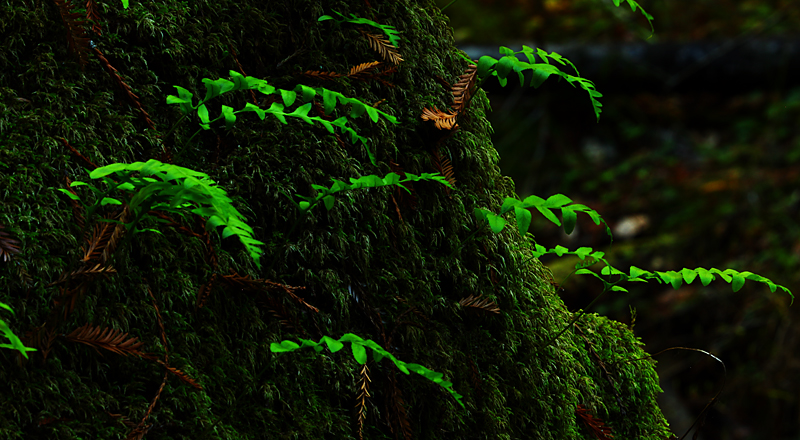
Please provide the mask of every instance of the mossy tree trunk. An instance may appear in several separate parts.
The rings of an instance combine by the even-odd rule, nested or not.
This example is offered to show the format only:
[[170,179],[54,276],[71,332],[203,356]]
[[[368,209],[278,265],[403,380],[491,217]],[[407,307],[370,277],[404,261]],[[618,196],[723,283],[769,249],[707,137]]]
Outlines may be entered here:
[[[490,106],[479,89],[459,119],[459,130],[447,136],[419,118],[424,107],[447,108],[453,101],[446,83],[454,83],[469,65],[455,48],[446,18],[428,1],[132,1],[128,10],[115,0],[90,2],[98,29],[79,19],[87,12],[59,1],[0,3],[0,187],[0,226],[22,242],[21,252],[0,266],[0,299],[17,312],[3,317],[28,345],[40,349],[25,360],[12,350],[0,350],[0,437],[25,439],[186,438],[199,439],[318,438],[531,438],[554,439],[597,438],[578,415],[586,412],[603,421],[619,439],[664,438],[668,431],[654,399],[659,389],[652,360],[627,362],[644,357],[639,340],[622,324],[589,314],[554,343],[548,343],[573,317],[556,294],[546,268],[530,257],[530,243],[509,227],[501,234],[475,232],[474,207],[497,210],[514,185],[500,174],[485,115]],[[85,170],[118,162],[145,161],[152,158],[208,173],[231,197],[265,245],[259,270],[236,238],[222,238],[190,214],[147,224],[129,241],[108,238],[116,225],[88,217],[60,191],[71,180],[90,181]],[[337,130],[333,135],[317,123],[241,113],[230,130],[219,123],[191,138],[198,127],[196,116],[182,119],[177,107],[165,103],[175,84],[203,97],[203,78],[229,77],[230,70],[259,78],[288,91],[300,84],[333,90],[397,117],[397,122],[350,115],[350,106],[339,105],[332,115],[316,104],[308,115],[330,120],[347,115],[348,125],[369,140],[368,146]],[[397,357],[443,373],[463,397],[464,409],[441,387],[416,375],[406,376],[388,362],[369,361],[368,395],[358,396],[366,373],[346,351],[270,353],[270,342],[340,336],[348,332],[374,340]],[[301,217],[293,195],[314,196],[313,184],[329,186],[332,180],[392,172],[433,173],[447,167],[441,157],[453,164],[454,190],[431,181],[409,185],[410,195],[392,187],[347,192],[329,211],[320,206]],[[399,65],[384,60],[359,29],[379,34],[377,27],[317,19],[337,12],[367,18],[400,30]],[[237,110],[254,101],[264,110],[281,98],[238,90],[208,103],[213,118],[224,104]],[[128,333],[145,345],[122,347],[104,337],[72,332],[87,323]],[[354,66],[376,61],[384,64],[364,74],[347,76]],[[458,304],[470,295],[492,301],[482,309]],[[122,207],[111,205],[99,214],[120,217]],[[307,71],[337,72],[343,75],[326,80]],[[91,202],[91,192],[76,186],[77,194]]]

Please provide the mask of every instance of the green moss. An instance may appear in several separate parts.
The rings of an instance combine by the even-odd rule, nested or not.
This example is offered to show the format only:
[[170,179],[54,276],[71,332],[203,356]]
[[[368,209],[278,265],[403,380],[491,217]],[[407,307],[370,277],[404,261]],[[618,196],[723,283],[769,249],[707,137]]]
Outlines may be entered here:
[[[159,158],[164,150],[176,153],[196,129],[196,121],[183,121],[172,135],[164,136],[180,116],[165,100],[177,84],[199,95],[204,77],[219,78],[238,67],[232,51],[246,72],[287,90],[298,84],[321,85],[369,103],[386,99],[380,109],[398,117],[400,125],[363,118],[351,121],[361,134],[371,138],[379,166],[372,166],[362,145],[340,142],[321,127],[242,115],[232,130],[207,130],[188,144],[181,165],[207,172],[230,193],[265,245],[264,270],[259,274],[236,239],[212,237],[221,275],[231,271],[306,288],[297,294],[321,311],[313,313],[279,289],[264,295],[217,282],[206,306],[196,310],[197,292],[214,273],[204,242],[162,227],[163,234],[145,233],[117,252],[112,262],[118,274],[91,282],[78,306],[54,330],[63,335],[86,323],[121,330],[139,338],[147,351],[163,359],[165,351],[148,288],[153,292],[165,326],[171,365],[203,384],[199,391],[171,374],[147,421],[153,425],[146,438],[241,439],[272,438],[355,438],[356,364],[345,354],[294,353],[276,356],[268,351],[270,341],[352,332],[385,344],[400,358],[445,373],[465,399],[464,411],[434,383],[394,373],[388,364],[371,365],[372,386],[364,438],[393,438],[400,390],[414,438],[590,438],[575,414],[576,404],[584,404],[613,427],[618,438],[662,438],[667,431],[654,399],[659,387],[652,361],[621,362],[645,356],[630,331],[602,317],[586,316],[580,326],[613,377],[613,385],[604,377],[584,338],[569,331],[552,346],[542,346],[572,318],[547,282],[547,270],[537,261],[525,263],[526,245],[514,231],[463,242],[474,227],[473,208],[498,206],[514,185],[500,174],[485,115],[490,106],[479,90],[460,124],[463,130],[438,146],[453,162],[458,184],[450,195],[434,183],[415,183],[416,210],[405,204],[388,188],[348,193],[329,213],[319,210],[302,219],[285,194],[312,195],[311,184],[329,184],[330,179],[389,173],[389,159],[411,173],[434,172],[429,154],[439,137],[418,118],[424,105],[449,106],[448,92],[435,78],[454,81],[466,66],[454,47],[446,20],[429,2],[385,2],[367,11],[362,1],[231,2],[212,0],[191,2],[133,1],[127,11],[116,1],[99,1],[104,35],[91,38],[137,95],[158,129],[151,131],[93,54],[83,71],[67,51],[62,20],[53,4],[0,4],[0,33],[8,36],[0,53],[0,186],[3,190],[0,219],[23,243],[22,253],[0,267],[0,299],[18,312],[9,324],[21,335],[45,323],[60,292],[48,283],[81,266],[83,233],[74,221],[68,201],[54,189],[65,187],[65,179],[86,180],[85,164],[62,145],[62,137],[97,165]],[[44,363],[40,352],[21,365],[10,350],[0,350],[0,434],[3,438],[122,438],[131,430],[116,413],[138,424],[164,379],[164,368],[153,361],[96,350],[58,338]],[[340,81],[320,83],[301,74],[304,70],[347,70],[352,65],[378,59],[352,25],[315,21],[330,10],[372,18],[400,29],[403,61],[388,87],[376,82]],[[496,302],[504,312],[498,316],[468,316],[456,304],[463,297],[482,294]],[[241,109],[251,96],[243,92],[220,98],[220,102]],[[199,230],[191,219],[184,224]]]

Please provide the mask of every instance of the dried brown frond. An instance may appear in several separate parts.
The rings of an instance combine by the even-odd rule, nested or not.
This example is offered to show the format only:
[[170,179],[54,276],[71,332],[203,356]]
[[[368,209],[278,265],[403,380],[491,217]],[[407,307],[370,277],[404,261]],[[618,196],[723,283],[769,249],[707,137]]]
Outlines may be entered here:
[[614,440],[613,432],[611,428],[605,425],[605,423],[600,419],[591,414],[591,412],[581,404],[577,404],[576,413],[591,431],[598,440]]
[[124,356],[131,354],[148,359],[152,359],[152,356],[139,350],[145,344],[136,337],[128,337],[128,333],[113,329],[107,327],[103,329],[87,324],[76,329],[69,334],[63,337],[69,341],[86,344],[90,346],[99,352],[98,347]]
[[451,87],[454,102],[452,108],[456,113],[462,113],[466,108],[469,103],[476,88],[477,74],[477,65],[471,64],[464,73],[460,76],[458,82]]
[[75,7],[70,0],[53,0],[58,9],[66,28],[69,49],[77,58],[82,70],[88,62],[89,38],[87,38],[84,28],[86,23],[82,18],[81,14],[73,11]]
[[[447,181],[451,186],[455,187],[456,181],[454,176],[454,172],[453,167],[449,159],[441,155],[438,150],[434,150],[432,155],[433,159],[433,164],[436,169]],[[446,194],[449,194],[451,190],[449,187],[445,187]]]
[[103,251],[109,242],[117,225],[109,222],[100,222],[95,224],[94,231],[86,249],[84,249],[84,255],[81,260],[84,263],[101,259]]
[[246,290],[256,292],[261,292],[278,290],[283,291],[289,295],[293,299],[315,313],[320,310],[309,304],[304,300],[295,294],[295,291],[305,289],[305,287],[297,287],[274,282],[269,280],[259,279],[253,279],[249,276],[242,276],[232,270],[232,275],[222,275],[222,280],[233,286]]
[[347,75],[349,78],[363,81],[372,76],[370,73],[376,69],[381,66],[382,63],[378,61],[363,63],[352,67]]
[[159,360],[156,361],[163,366],[167,371],[173,374],[178,377],[178,379],[199,390],[203,390],[203,387],[197,383],[195,379],[191,377],[186,373],[176,368],[169,366],[166,362]]
[[131,214],[127,205],[126,204],[121,213],[117,216],[117,220],[122,223],[116,223],[114,228],[107,242],[102,251],[100,258],[103,263],[107,263],[110,259],[128,229],[124,226],[130,219]]
[[361,378],[358,385],[359,389],[356,406],[358,431],[357,432],[359,440],[363,440],[363,427],[367,412],[366,407],[366,399],[372,396],[369,393],[369,384],[371,380],[369,377],[369,371],[365,362],[362,367],[359,374]]
[[117,273],[116,269],[110,266],[104,266],[99,263],[93,266],[85,266],[70,272],[66,272],[62,273],[58,280],[48,284],[48,287],[65,284],[68,282],[75,280],[82,282],[91,280],[99,276],[106,276]]
[[343,76],[341,74],[334,72],[320,71],[316,71],[308,70],[303,73],[303,75],[323,80],[334,80]]
[[164,389],[168,377],[168,373],[165,373],[163,380],[156,394],[150,404],[145,414],[137,426],[131,430],[125,438],[127,440],[141,440],[152,428],[154,424],[146,424],[146,422],[152,412]]
[[[36,348],[38,353],[42,354],[42,363],[44,364],[52,348],[53,342],[57,336],[54,330],[43,324],[27,332],[22,340],[25,346]],[[19,356],[21,359],[22,355],[20,352]]]
[[459,303],[462,307],[469,308],[475,310],[481,310],[489,313],[500,314],[501,310],[497,304],[487,298],[482,298],[482,295],[475,296],[471,295],[461,299]]
[[13,254],[17,254],[20,253],[20,241],[14,237],[4,230],[6,226],[0,225],[0,260],[7,262],[11,260]]
[[421,118],[426,121],[433,121],[437,129],[444,130],[451,130],[454,128],[458,127],[457,122],[458,113],[455,113],[451,111],[445,112],[439,110],[435,107],[432,109],[425,107],[422,112]]
[[369,33],[359,28],[359,32],[368,39],[370,48],[377,52],[384,60],[393,64],[398,65],[403,61],[398,48],[390,43],[389,39],[385,39],[383,35]]
[[86,5],[86,18],[92,22],[92,31],[99,36],[102,35],[102,31],[100,23],[101,18],[99,14],[97,6],[95,0],[87,0]]
[[123,80],[119,74],[117,69],[113,67],[100,50],[95,47],[91,49],[93,50],[112,79],[127,97],[133,107],[137,109],[149,128],[155,130],[155,126],[148,113],[144,110],[139,101],[139,97],[133,93],[131,87],[126,83]]
[[88,165],[91,170],[98,168],[96,164],[95,164],[89,159],[79,151],[73,147],[63,138],[59,138],[64,145],[76,156],[82,160]]

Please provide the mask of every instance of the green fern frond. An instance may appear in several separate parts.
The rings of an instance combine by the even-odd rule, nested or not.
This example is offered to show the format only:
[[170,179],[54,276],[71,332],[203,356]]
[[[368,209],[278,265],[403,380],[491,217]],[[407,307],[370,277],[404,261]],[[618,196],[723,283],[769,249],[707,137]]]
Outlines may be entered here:
[[622,3],[624,1],[630,6],[632,11],[635,12],[638,8],[641,13],[647,20],[651,28],[651,33],[654,33],[654,29],[652,21],[654,20],[653,16],[648,13],[643,9],[639,3],[634,0],[616,0],[612,0],[615,6],[619,7]]
[[[200,120],[200,127],[204,130],[210,129],[213,123],[224,119],[226,129],[231,129],[239,113],[254,112],[263,120],[268,113],[275,117],[283,124],[288,124],[286,117],[296,117],[308,123],[322,125],[329,133],[334,133],[336,128],[350,136],[352,142],[358,141],[364,145],[372,164],[377,164],[374,155],[370,148],[368,139],[359,135],[356,130],[347,125],[348,119],[344,115],[332,122],[318,117],[308,115],[312,107],[311,101],[318,95],[322,97],[324,111],[330,115],[338,104],[351,106],[349,118],[357,118],[365,114],[375,123],[382,117],[395,125],[399,122],[396,118],[361,101],[324,88],[313,88],[303,85],[297,85],[294,90],[286,90],[275,88],[265,80],[243,75],[235,71],[230,71],[230,79],[221,78],[214,80],[204,77],[203,82],[206,88],[206,96],[195,105],[192,93],[179,86],[174,86],[179,95],[168,95],[166,99],[167,104],[177,104],[185,116],[196,112]],[[265,95],[280,94],[283,103],[272,103],[269,109],[263,109],[251,103],[247,103],[243,109],[235,111],[230,107],[222,104],[219,116],[211,120],[206,102],[225,93],[238,90],[255,90]],[[283,110],[292,105],[299,100],[305,103],[289,113]]]
[[388,174],[383,178],[376,175],[372,175],[362,176],[358,178],[351,178],[349,184],[343,181],[337,179],[333,179],[333,184],[329,187],[318,185],[312,185],[313,189],[317,190],[317,196],[311,197],[296,195],[297,198],[302,199],[297,205],[302,212],[307,212],[322,202],[327,210],[333,209],[335,201],[335,195],[347,191],[364,188],[375,188],[394,185],[410,193],[410,190],[403,185],[405,182],[424,181],[433,181],[438,182],[448,187],[453,188],[445,177],[437,173],[424,173],[418,176],[408,173],[402,178],[397,174],[392,172]]
[[373,359],[378,362],[385,358],[390,359],[399,370],[405,374],[416,373],[441,386],[456,399],[457,403],[463,407],[462,396],[453,389],[452,382],[445,380],[442,373],[436,372],[418,364],[404,362],[396,358],[377,343],[371,340],[366,340],[352,333],[347,333],[337,340],[324,335],[319,342],[300,338],[301,345],[289,340],[285,340],[280,343],[274,342],[270,344],[270,351],[274,353],[290,352],[304,348],[311,347],[319,354],[326,345],[333,354],[342,349],[345,341],[351,343],[352,354],[357,363],[364,365],[367,361],[366,347],[373,351]]
[[[613,237],[609,226],[596,211],[582,204],[572,203],[571,199],[562,194],[555,194],[546,200],[534,195],[528,197],[523,200],[507,197],[502,205],[499,215],[485,209],[477,208],[473,212],[479,221],[487,221],[493,233],[500,233],[508,222],[501,216],[513,210],[515,214],[516,223],[520,233],[523,237],[530,227],[532,216],[528,208],[535,208],[547,219],[559,226],[563,226],[566,233],[570,234],[574,230],[578,212],[583,212],[589,216],[597,226],[602,222],[606,227],[606,231],[613,242]],[[555,209],[561,209],[562,221],[558,219],[553,211]]]
[[[648,271],[634,266],[626,273],[614,267],[604,258],[605,253],[601,251],[596,251],[589,247],[582,247],[572,251],[560,245],[548,250],[543,246],[536,244],[532,255],[537,258],[547,254],[554,254],[560,257],[566,255],[574,255],[579,257],[582,261],[576,265],[575,274],[582,274],[594,276],[603,282],[604,286],[610,290],[622,291],[627,292],[625,288],[615,285],[621,282],[646,282],[650,280],[655,280],[659,283],[668,284],[677,290],[683,283],[690,284],[698,278],[704,286],[708,286],[718,276],[731,285],[734,293],[742,288],[746,280],[750,280],[766,284],[773,293],[779,288],[790,295],[793,301],[794,296],[788,288],[776,284],[769,279],[749,271],[741,272],[731,269],[722,270],[714,268],[709,269],[701,268],[691,269],[685,268],[680,271]],[[599,274],[587,268],[593,264],[589,259],[601,262],[605,265],[601,270]],[[611,283],[605,277],[618,276],[620,280]]]
[[[253,238],[253,229],[244,222],[245,217],[234,207],[226,192],[215,183],[207,174],[175,165],[167,164],[152,159],[146,162],[136,162],[131,164],[115,163],[93,170],[89,176],[93,179],[102,179],[106,184],[108,189],[103,191],[84,182],[76,181],[70,186],[86,186],[98,194],[97,202],[86,211],[90,213],[100,206],[111,204],[120,205],[121,201],[107,196],[118,190],[132,192],[132,197],[126,202],[134,220],[125,226],[133,232],[142,232],[135,228],[141,220],[152,217],[147,213],[152,210],[159,210],[180,214],[187,211],[208,218],[206,227],[213,228],[224,226],[222,234],[223,238],[233,235],[238,237],[259,269],[261,252],[258,246],[265,244]],[[80,200],[78,196],[62,189],[60,190],[74,200]],[[114,179],[109,178],[113,173]]]
[[[516,52],[502,45],[499,50],[502,56],[499,60],[489,56],[482,56],[478,62],[478,76],[482,81],[491,76],[496,76],[501,86],[505,87],[512,72],[517,74],[521,86],[525,85],[524,72],[529,70],[533,74],[528,85],[538,88],[549,76],[554,75],[564,79],[574,87],[578,86],[588,93],[597,119],[599,120],[602,104],[597,100],[604,95],[596,90],[593,82],[579,76],[574,64],[557,53],[548,53],[540,49],[535,50],[527,46],[523,46],[523,50]],[[548,58],[562,65],[569,65],[576,71],[576,75],[567,74],[548,61]],[[526,56],[528,62],[521,61],[517,57],[518,53]],[[543,62],[537,63],[534,55],[539,55]]]
[[[10,340],[11,344],[0,344],[0,348],[5,348],[17,350],[27,359],[28,358],[27,351],[38,351],[34,348],[26,347],[19,338],[13,333],[8,325],[4,320],[0,319],[0,331],[6,338]],[[4,309],[14,314],[14,313],[10,306],[0,301],[0,309]]]
[[333,20],[338,23],[347,22],[353,24],[362,24],[374,27],[385,33],[392,45],[398,47],[401,40],[398,35],[399,32],[392,26],[379,24],[379,23],[363,18],[358,17],[351,13],[349,18],[335,10],[333,11],[343,19],[341,20],[337,20],[331,16],[325,15],[319,17],[318,21],[320,22],[329,20]]

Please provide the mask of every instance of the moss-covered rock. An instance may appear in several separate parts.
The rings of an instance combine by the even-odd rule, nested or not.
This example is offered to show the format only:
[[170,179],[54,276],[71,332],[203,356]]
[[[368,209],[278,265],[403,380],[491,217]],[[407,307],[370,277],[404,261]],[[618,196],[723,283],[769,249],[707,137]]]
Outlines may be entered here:
[[[659,388],[652,360],[625,362],[645,357],[640,343],[625,326],[599,316],[588,316],[553,343],[549,343],[573,318],[554,291],[547,269],[530,256],[529,244],[514,230],[474,235],[473,208],[496,209],[514,186],[499,173],[485,113],[490,107],[480,89],[459,119],[460,130],[448,138],[420,119],[423,106],[445,108],[453,101],[445,82],[454,82],[468,65],[455,48],[446,19],[430,1],[132,1],[128,10],[115,0],[93,2],[102,35],[63,13],[86,14],[60,1],[0,3],[0,189],[0,224],[22,243],[21,252],[0,266],[0,301],[12,306],[16,314],[2,316],[35,352],[26,361],[12,350],[0,350],[0,437],[9,439],[146,438],[238,439],[285,438],[560,439],[595,438],[576,411],[579,406],[603,421],[619,439],[663,439],[669,431],[654,400]],[[140,225],[141,231],[102,258],[92,243],[106,243],[116,224],[82,217],[62,192],[70,180],[89,181],[86,169],[118,162],[144,161],[156,158],[210,174],[231,196],[265,245],[259,270],[238,241],[204,230],[202,221],[189,215]],[[374,105],[399,121],[349,117],[348,124],[369,141],[369,146],[316,124],[241,113],[230,131],[218,124],[197,134],[197,118],[182,119],[178,107],[165,103],[175,84],[203,97],[203,78],[228,77],[230,69],[264,79],[279,89],[292,90],[299,84],[330,89]],[[270,342],[349,333],[374,340],[402,360],[443,372],[463,398],[464,408],[440,387],[416,375],[402,375],[389,362],[371,363],[363,429],[355,410],[362,370],[346,352],[270,353]],[[434,182],[415,182],[411,196],[391,187],[347,192],[329,212],[319,207],[302,217],[289,195],[314,195],[312,185],[371,174],[437,172],[434,150],[452,163],[457,186],[451,191]],[[400,30],[402,63],[384,76],[323,80],[307,71],[348,73],[353,66],[382,59],[354,24],[317,19],[336,12],[364,17]],[[249,101],[269,109],[271,97],[238,90],[208,103],[213,119],[224,104],[240,110]],[[85,324],[127,332],[145,345],[118,349],[100,336],[72,333]],[[499,307],[499,314],[459,306],[460,299],[481,295]],[[349,107],[339,105],[332,116],[317,105],[309,115],[328,119],[349,115]],[[89,190],[74,188],[84,200],[93,200]],[[113,204],[100,214],[120,216]],[[111,265],[116,272],[91,274]]]

